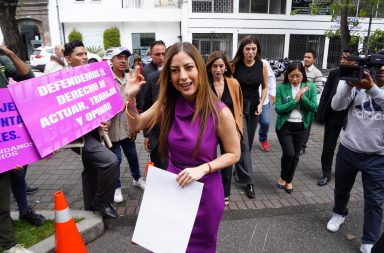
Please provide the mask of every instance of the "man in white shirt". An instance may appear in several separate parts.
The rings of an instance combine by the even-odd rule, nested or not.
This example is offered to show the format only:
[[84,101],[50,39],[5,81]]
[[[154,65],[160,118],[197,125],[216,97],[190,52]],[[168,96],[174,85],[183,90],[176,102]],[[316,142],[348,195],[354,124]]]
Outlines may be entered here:
[[[321,94],[323,87],[322,78],[322,74],[320,70],[314,65],[315,63],[316,57],[316,53],[315,51],[310,49],[311,50],[306,50],[305,53],[303,63],[306,73],[308,81],[313,82],[316,86],[317,90],[317,94]],[[304,154],[306,149],[306,145],[308,140],[311,128],[311,126],[309,126],[308,135],[307,139],[303,145],[300,155]]]
[[[267,96],[264,101],[263,106],[262,112],[259,116],[259,126],[260,124],[259,133],[259,139],[261,146],[261,147],[264,152],[268,152],[270,148],[270,146],[267,138],[268,136],[269,127],[270,123],[270,111],[269,113],[270,106],[270,102],[275,103],[276,87],[276,78],[274,73],[268,61],[267,61],[263,59],[262,61],[267,65],[268,74],[267,89]],[[261,85],[259,88],[259,93],[261,96]]]

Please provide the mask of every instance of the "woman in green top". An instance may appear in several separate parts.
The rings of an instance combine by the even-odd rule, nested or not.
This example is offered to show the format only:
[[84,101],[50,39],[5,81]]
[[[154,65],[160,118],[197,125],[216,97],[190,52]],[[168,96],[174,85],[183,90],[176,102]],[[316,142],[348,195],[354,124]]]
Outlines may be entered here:
[[296,61],[289,64],[285,73],[284,82],[277,87],[275,109],[277,113],[276,127],[276,131],[283,153],[281,160],[281,175],[277,182],[278,188],[283,189],[290,194],[293,190],[292,180],[299,160],[299,156],[301,148],[306,139],[308,132],[308,128],[312,121],[317,108],[317,96],[316,87],[312,82],[308,82],[304,67],[300,61]]

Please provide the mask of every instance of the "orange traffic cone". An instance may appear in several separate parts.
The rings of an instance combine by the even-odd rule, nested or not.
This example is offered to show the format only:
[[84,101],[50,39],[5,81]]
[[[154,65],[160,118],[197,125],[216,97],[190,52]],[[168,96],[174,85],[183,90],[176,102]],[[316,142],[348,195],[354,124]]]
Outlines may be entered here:
[[56,253],[87,253],[87,251],[82,238],[80,234],[77,229],[75,222],[73,218],[70,214],[68,206],[63,192],[55,192],[55,231],[56,249]]

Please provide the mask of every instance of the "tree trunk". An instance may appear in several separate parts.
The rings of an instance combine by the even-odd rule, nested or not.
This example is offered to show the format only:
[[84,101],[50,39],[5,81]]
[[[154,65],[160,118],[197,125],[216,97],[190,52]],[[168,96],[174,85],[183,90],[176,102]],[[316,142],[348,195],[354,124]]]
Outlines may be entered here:
[[25,47],[20,34],[15,16],[18,3],[18,0],[0,0],[0,27],[3,34],[4,40],[4,44],[11,50],[17,54],[20,59],[26,60],[25,51]]
[[348,24],[348,13],[350,2],[350,0],[344,0],[342,4],[341,3],[340,14],[340,22],[341,42],[341,49],[344,50],[349,48],[351,39],[350,32]]

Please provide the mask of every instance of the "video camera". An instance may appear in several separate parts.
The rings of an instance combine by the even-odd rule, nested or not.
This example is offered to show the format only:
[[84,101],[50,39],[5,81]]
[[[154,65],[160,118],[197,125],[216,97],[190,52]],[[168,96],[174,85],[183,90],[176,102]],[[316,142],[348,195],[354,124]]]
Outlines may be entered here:
[[376,70],[383,66],[384,66],[384,55],[378,54],[374,54],[366,56],[358,56],[352,55],[348,56],[347,60],[356,62],[358,65],[339,65],[339,76],[340,80],[353,81],[361,81],[364,77],[364,70],[367,69],[370,71],[371,76],[375,77]]

